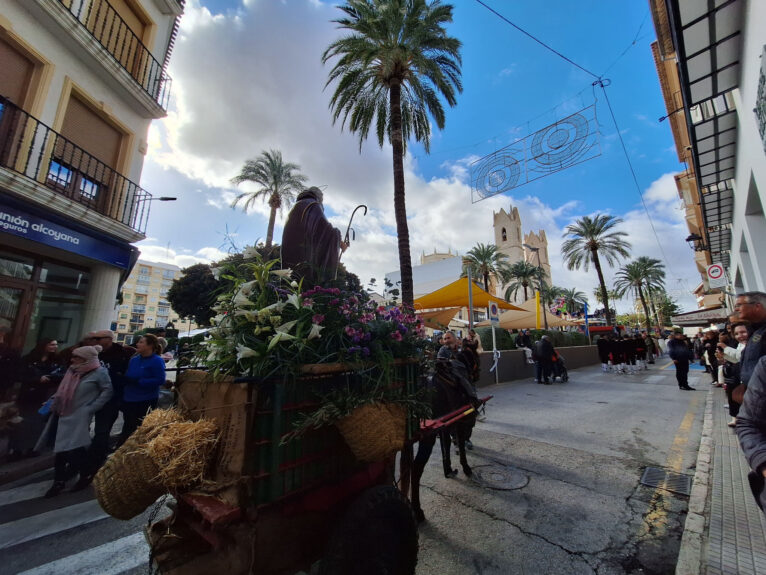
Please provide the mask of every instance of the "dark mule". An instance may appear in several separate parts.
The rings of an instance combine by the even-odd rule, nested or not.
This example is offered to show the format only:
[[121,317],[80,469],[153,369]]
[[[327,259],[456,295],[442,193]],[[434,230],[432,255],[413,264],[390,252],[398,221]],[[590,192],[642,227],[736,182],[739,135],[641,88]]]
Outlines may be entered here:
[[[418,522],[422,522],[425,517],[420,505],[419,493],[420,479],[433,450],[437,435],[439,436],[445,478],[453,478],[458,474],[458,470],[452,468],[450,455],[451,439],[450,434],[453,430],[456,436],[460,463],[465,475],[470,477],[473,473],[467,462],[465,444],[475,423],[475,411],[451,425],[420,439],[412,470],[412,506]],[[456,359],[437,363],[435,373],[428,378],[434,419],[451,413],[467,405],[477,406],[478,402],[473,386],[469,382],[465,365]]]

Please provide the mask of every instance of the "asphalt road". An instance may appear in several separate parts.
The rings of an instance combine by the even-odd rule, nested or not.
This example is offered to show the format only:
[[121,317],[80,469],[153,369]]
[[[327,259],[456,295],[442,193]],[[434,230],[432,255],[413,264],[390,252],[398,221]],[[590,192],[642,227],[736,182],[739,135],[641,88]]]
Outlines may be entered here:
[[[655,466],[687,474],[693,473],[704,405],[704,392],[679,392],[671,369],[660,369],[665,361],[638,376],[602,375],[597,367],[571,371],[569,383],[545,386],[527,382],[515,382],[481,390],[495,395],[487,410],[487,420],[476,427],[473,437],[475,447],[468,460],[484,484],[461,475],[454,479],[443,479],[438,447],[426,470],[421,500],[428,519],[421,527],[418,574],[572,574],[673,573],[688,497],[638,484],[645,466]],[[0,488],[0,574],[50,575],[112,575],[148,573],[148,549],[141,532],[150,511],[126,523],[105,516],[89,489],[48,500],[41,497],[52,481],[52,470],[47,470]],[[489,481],[496,487],[513,487],[510,491],[487,487]],[[689,378],[693,385],[699,373]]]
[[483,484],[459,474],[458,479],[444,479],[437,448],[424,476],[423,506],[428,521],[421,527],[418,575],[455,574],[668,574],[674,572],[689,497],[639,484],[647,465],[692,476],[701,433],[707,377],[693,371],[689,382],[701,390],[694,392],[680,392],[667,359],[638,375],[601,374],[599,367],[571,371],[569,383],[546,386],[523,381],[480,390],[495,396],[487,410],[487,421],[478,424],[473,434],[474,450],[469,453],[469,462],[484,479]]

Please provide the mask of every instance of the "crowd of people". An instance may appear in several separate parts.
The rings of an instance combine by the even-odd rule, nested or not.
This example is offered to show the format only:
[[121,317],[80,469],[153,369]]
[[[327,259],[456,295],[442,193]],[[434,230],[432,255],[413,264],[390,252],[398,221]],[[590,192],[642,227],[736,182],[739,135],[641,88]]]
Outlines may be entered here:
[[648,364],[655,364],[655,357],[662,354],[657,340],[648,332],[641,332],[633,335],[613,334],[599,337],[596,343],[602,370],[603,372],[632,375],[648,369]]
[[[37,456],[50,448],[54,453],[54,482],[45,497],[53,497],[65,490],[67,482],[77,477],[73,490],[85,488],[113,450],[123,443],[137,428],[148,411],[157,407],[161,387],[165,384],[165,359],[163,354],[167,341],[152,334],[140,336],[134,347],[118,343],[112,330],[102,330],[88,333],[76,344],[59,352],[57,340],[44,339],[24,357],[6,355],[0,400],[16,402],[20,421],[11,428],[9,460],[16,460]],[[111,433],[121,411],[123,418],[122,430],[115,444],[111,443]]]

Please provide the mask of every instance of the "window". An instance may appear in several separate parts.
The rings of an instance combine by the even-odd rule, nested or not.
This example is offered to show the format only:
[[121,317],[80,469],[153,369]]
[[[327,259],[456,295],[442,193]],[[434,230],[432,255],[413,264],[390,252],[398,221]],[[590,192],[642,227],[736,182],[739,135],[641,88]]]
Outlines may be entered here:
[[162,275],[164,279],[168,279],[173,280],[176,273],[172,270],[163,270],[163,271]]
[[0,93],[19,107],[23,107],[35,67],[33,62],[26,55],[0,37],[0,68],[3,72],[0,76]]
[[155,307],[151,306],[147,309],[152,312],[155,311]]
[[137,284],[140,285],[149,285],[150,283],[150,276],[146,275],[139,275],[137,279]]
[[128,314],[127,313],[125,314],[120,314],[120,319],[126,319],[128,318]]
[[148,287],[147,287],[143,285],[138,285],[135,290],[136,294],[147,294],[148,292]]
[[133,294],[128,293],[124,293],[126,294],[123,294],[123,298],[127,300],[127,299],[131,299],[132,295]]
[[139,274],[142,275],[149,275],[151,274],[151,270],[150,268],[145,266],[141,266],[139,269]]
[[507,235],[506,228],[502,228],[501,235],[502,233],[502,241],[507,241]]
[[119,324],[118,329],[120,331],[125,331],[127,329],[127,325],[125,324]]

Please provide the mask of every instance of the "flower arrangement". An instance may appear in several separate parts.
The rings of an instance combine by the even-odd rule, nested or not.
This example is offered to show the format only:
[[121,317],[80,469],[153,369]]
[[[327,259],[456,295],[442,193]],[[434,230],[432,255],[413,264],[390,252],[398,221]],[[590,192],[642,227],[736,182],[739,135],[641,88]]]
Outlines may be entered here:
[[217,299],[210,337],[198,351],[198,360],[219,375],[271,377],[298,376],[302,366],[309,364],[340,363],[352,366],[365,383],[337,389],[319,398],[320,408],[301,417],[293,437],[309,429],[333,423],[364,404],[397,403],[407,406],[414,416],[427,416],[429,409],[420,392],[409,395],[389,386],[395,358],[421,359],[427,342],[422,322],[415,314],[395,307],[377,306],[366,294],[348,292],[338,288],[317,286],[307,289],[292,277],[291,271],[278,268],[279,260],[264,261],[256,251],[248,254],[250,259],[237,265],[225,264],[215,271],[228,287]]

